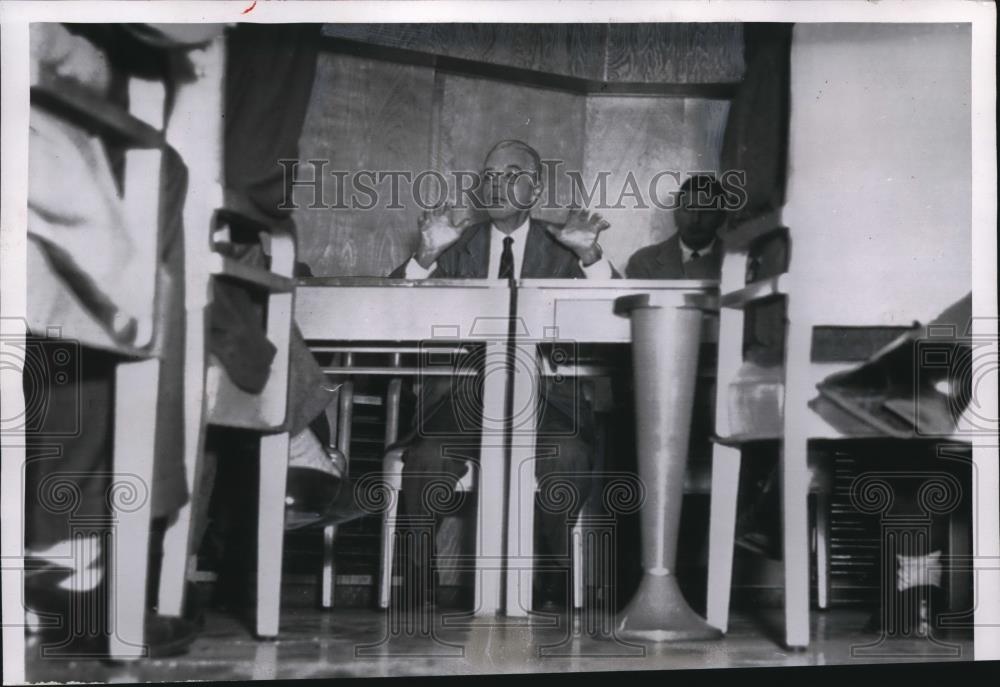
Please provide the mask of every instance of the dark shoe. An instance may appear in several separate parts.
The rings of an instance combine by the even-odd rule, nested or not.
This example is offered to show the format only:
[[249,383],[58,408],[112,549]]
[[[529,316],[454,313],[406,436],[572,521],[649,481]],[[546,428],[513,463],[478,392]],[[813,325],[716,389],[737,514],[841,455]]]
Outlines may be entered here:
[[410,617],[417,617],[425,615],[432,616],[439,612],[436,600],[432,600],[429,592],[425,590],[421,593],[416,590],[408,590],[409,594],[400,589],[398,594],[393,595],[390,604],[392,611]]
[[41,658],[64,660],[68,659],[79,660],[108,660],[108,637],[104,634],[88,632],[70,632],[64,628],[59,629],[47,628],[37,634],[36,650]]
[[443,610],[471,610],[473,605],[472,594],[472,589],[460,586],[440,586],[435,590],[434,601],[435,608]]
[[[205,613],[206,599],[198,585],[188,580],[185,584],[184,601],[181,618],[195,625],[198,630],[203,629],[205,624]],[[150,614],[157,614],[159,609],[155,603],[147,608]]]
[[[198,628],[196,624],[183,618],[160,616],[149,612],[145,619],[143,635],[143,642],[146,652],[144,657],[153,659],[171,657],[186,654],[190,646],[196,638],[198,633]],[[105,635],[104,643],[93,657],[108,660],[115,660],[110,655]]]
[[562,614],[567,612],[567,606],[565,602],[554,598],[546,598],[535,604],[535,608],[536,612],[550,614]]
[[69,578],[74,572],[70,569],[29,558],[26,562],[25,592],[25,609],[37,616],[39,623],[37,633],[40,655],[44,658],[103,659],[108,653],[106,626],[106,596],[102,585],[85,592],[75,592],[59,587],[60,583]]
[[341,489],[341,479],[321,470],[310,468],[290,467],[287,472],[286,495],[285,503],[288,510],[300,513],[318,513],[323,511],[329,503],[336,498]]
[[[45,656],[54,657],[108,659],[109,655],[107,628],[107,594],[103,583],[95,588],[84,592],[75,592],[59,587],[60,582],[72,575],[72,570],[41,561],[28,559],[26,566],[29,571],[25,584],[25,607],[38,614],[42,622],[39,637]],[[197,635],[199,625],[191,620],[161,616],[147,610],[143,639],[151,658],[183,654]]]
[[894,591],[891,603],[887,600],[882,602],[890,604],[885,608],[878,608],[870,617],[863,629],[865,633],[883,634],[888,637],[924,637],[937,634],[939,625],[938,616],[949,611],[943,588],[935,586],[910,587],[902,592]]
[[196,623],[186,619],[162,616],[152,614],[147,616],[144,629],[144,641],[148,649],[148,658],[170,657],[185,654],[196,637],[199,629]]
[[184,618],[194,623],[199,631],[204,629],[205,621],[206,593],[196,584],[191,582],[187,582],[183,615]]
[[538,580],[536,584],[534,606],[536,611],[546,613],[561,613],[566,611],[569,606],[568,592],[565,573],[561,571],[541,571],[537,573]]

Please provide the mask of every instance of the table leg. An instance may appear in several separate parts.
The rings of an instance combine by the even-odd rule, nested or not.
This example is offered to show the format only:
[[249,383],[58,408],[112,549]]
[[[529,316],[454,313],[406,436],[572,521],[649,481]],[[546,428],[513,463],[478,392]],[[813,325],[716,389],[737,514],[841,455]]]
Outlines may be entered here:
[[518,348],[517,361],[512,374],[513,394],[510,478],[508,499],[506,615],[513,617],[524,617],[531,611],[533,603],[533,587],[532,582],[535,559],[534,545],[536,480],[535,471],[538,414],[536,401],[541,387],[541,359],[536,345],[532,342]]
[[502,340],[486,343],[482,401],[482,426],[478,491],[478,509],[476,547],[476,615],[495,615],[501,607],[502,585],[504,498],[506,492],[505,457],[503,423],[506,395],[506,342]]
[[[1000,528],[1000,505],[998,501],[1000,478],[997,448],[994,443],[997,437],[983,434],[973,436],[973,542],[974,646],[974,656],[976,660],[997,660],[1000,656],[1000,566],[996,565],[1000,557],[1000,539],[995,535]],[[993,414],[983,417],[996,417],[996,400],[994,396],[993,402]]]

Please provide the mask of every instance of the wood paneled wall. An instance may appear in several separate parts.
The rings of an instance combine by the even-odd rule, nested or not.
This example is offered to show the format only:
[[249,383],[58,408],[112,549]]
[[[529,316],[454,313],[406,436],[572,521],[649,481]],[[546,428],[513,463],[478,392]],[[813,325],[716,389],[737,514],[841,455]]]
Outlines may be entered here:
[[697,83],[738,82],[744,72],[742,33],[742,24],[696,23],[662,24],[609,24],[607,30],[604,80],[613,82],[668,83],[684,84]]
[[[666,239],[676,231],[672,211],[656,208],[648,194],[653,185],[660,203],[668,203],[671,195],[679,189],[678,178],[682,181],[695,171],[717,171],[722,136],[729,105],[727,101],[668,98],[606,97],[587,99],[584,179],[593,180],[602,172],[608,172],[608,204],[621,206],[599,211],[612,225],[601,237],[601,245],[614,264],[623,270],[631,254],[640,248]],[[644,197],[640,200],[621,193],[632,188],[629,174]],[[662,172],[674,172],[677,177],[666,174],[656,176]]]
[[694,23],[656,24],[614,23],[610,24],[326,24],[323,34],[332,37],[489,63],[602,81],[652,83],[719,83],[740,81],[743,73],[742,25],[735,23]]
[[[324,206],[337,205],[337,183],[329,171],[392,170],[426,170],[430,164],[434,70],[360,58],[323,54],[320,59],[312,97],[300,143],[300,156],[303,161],[316,160],[324,161]],[[313,195],[311,188],[298,186],[293,196],[299,209],[294,212],[300,260],[308,264],[316,275],[342,276],[347,275],[384,276],[397,264],[404,262],[415,246],[416,223],[420,210],[405,193],[401,196],[402,209],[387,209],[384,202],[371,210],[310,206]],[[304,178],[312,178],[312,169],[305,167],[301,173]],[[382,193],[388,191],[389,181],[375,187]]]
[[[565,205],[570,201],[570,183],[564,172],[583,170],[586,99],[580,95],[505,83],[497,81],[448,75],[444,81],[440,129],[440,170],[480,170],[486,153],[496,142],[505,139],[520,139],[532,145],[544,160],[560,160],[562,175],[555,187],[558,201]],[[536,211],[536,215],[544,217],[547,213]]]

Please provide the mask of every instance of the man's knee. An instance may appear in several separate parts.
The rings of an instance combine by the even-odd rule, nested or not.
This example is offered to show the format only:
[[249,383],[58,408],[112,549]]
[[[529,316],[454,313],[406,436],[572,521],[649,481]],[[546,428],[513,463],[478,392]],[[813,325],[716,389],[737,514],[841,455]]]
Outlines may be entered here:
[[555,473],[559,473],[569,477],[574,475],[583,476],[589,476],[594,462],[594,448],[593,444],[577,436],[538,436],[537,447],[536,476],[540,477]]
[[575,516],[589,496],[591,489],[594,446],[576,435],[566,437],[539,437],[535,472],[539,487],[539,494],[542,506],[567,511],[571,516]]
[[404,466],[404,478],[408,472],[413,475],[436,474],[453,476],[457,479],[464,475],[471,459],[465,452],[459,451],[445,440],[439,439],[420,439],[407,449],[403,458]]
[[468,469],[469,460],[456,454],[446,441],[435,439],[428,440],[423,439],[416,442],[407,451],[404,457],[403,481],[402,486],[408,506],[407,510],[413,512],[445,514],[459,507],[460,503],[455,500],[455,486]]

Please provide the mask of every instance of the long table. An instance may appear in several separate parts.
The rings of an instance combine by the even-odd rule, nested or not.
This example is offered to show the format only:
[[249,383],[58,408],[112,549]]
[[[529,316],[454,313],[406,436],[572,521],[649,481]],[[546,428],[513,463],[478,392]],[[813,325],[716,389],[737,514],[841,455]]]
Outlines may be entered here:
[[[518,280],[512,285],[500,280],[432,280],[418,281],[366,278],[309,278],[298,281],[294,316],[306,341],[379,342],[467,342],[485,344],[484,369],[506,368],[510,349],[536,360],[539,346],[553,342],[628,344],[631,340],[629,318],[615,313],[615,301],[624,296],[655,293],[660,302],[707,305],[715,291],[715,281],[613,280]],[[535,458],[535,418],[519,418],[514,431],[508,431],[505,413],[508,390],[513,394],[513,408],[527,408],[532,413],[545,365],[512,365],[508,375],[486,374],[483,379],[482,410],[483,431],[480,442],[480,479],[476,571],[481,596],[476,613],[495,616],[502,608],[509,616],[525,616],[532,606],[534,469],[522,469]],[[482,526],[506,521],[506,527]],[[513,327],[510,315],[517,311]]]

